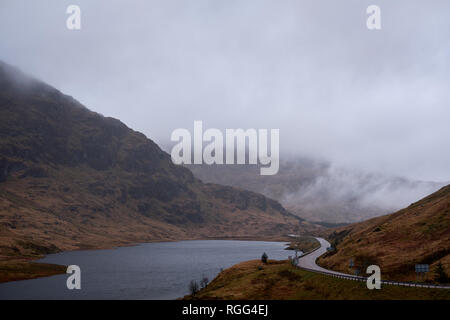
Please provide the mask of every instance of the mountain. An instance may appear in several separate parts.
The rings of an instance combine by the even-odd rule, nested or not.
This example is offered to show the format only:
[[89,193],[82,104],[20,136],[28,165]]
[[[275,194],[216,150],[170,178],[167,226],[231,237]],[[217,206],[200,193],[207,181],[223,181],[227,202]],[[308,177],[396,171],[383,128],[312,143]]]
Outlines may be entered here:
[[449,276],[450,272],[450,185],[449,185],[395,213],[376,218],[363,222],[346,226],[333,230],[328,236],[331,243],[335,245],[336,250],[328,253],[323,257],[319,258],[319,264],[330,269],[353,273],[349,265],[350,259],[353,259],[354,265],[363,269],[370,264],[380,265],[382,278],[397,280],[416,280],[415,264],[430,264],[430,272],[428,279],[432,279],[434,275],[434,270],[440,261]]
[[319,229],[315,225],[308,223],[286,211],[278,202],[256,193],[235,188],[202,182],[194,177],[190,170],[172,163],[169,155],[142,134],[132,130],[118,120],[90,111],[76,100],[4,63],[0,64],[0,258],[8,259],[14,257],[32,256],[65,250],[108,247],[146,241],[210,238],[278,238],[288,233],[310,232]]
[[280,168],[278,174],[273,176],[260,176],[258,165],[248,166],[225,166],[192,165],[186,166],[202,181],[238,187],[260,193],[277,200],[291,212],[306,220],[321,223],[327,225],[357,222],[396,211],[418,199],[437,190],[445,185],[444,183],[417,181],[375,173],[366,172],[350,168],[337,167],[327,162],[314,159],[286,156],[280,159]]

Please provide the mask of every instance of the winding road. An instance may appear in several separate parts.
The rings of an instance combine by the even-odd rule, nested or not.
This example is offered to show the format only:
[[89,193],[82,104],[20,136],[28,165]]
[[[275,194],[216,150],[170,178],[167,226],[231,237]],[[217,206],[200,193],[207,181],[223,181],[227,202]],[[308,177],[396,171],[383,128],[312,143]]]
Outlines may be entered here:
[[[319,242],[321,246],[317,249],[299,258],[297,266],[302,269],[304,269],[309,271],[316,272],[332,276],[349,280],[358,281],[365,281],[368,279],[365,277],[351,275],[330,270],[323,268],[316,264],[317,258],[326,253],[328,247],[330,247],[330,243],[326,240],[322,238],[316,238]],[[385,284],[403,286],[416,287],[431,288],[446,289],[450,289],[450,286],[436,285],[427,284],[411,282],[403,282],[393,281],[381,280],[381,284]]]
[[309,270],[314,271],[339,275],[348,276],[348,274],[346,274],[323,268],[316,264],[316,260],[327,251],[327,248],[330,247],[330,243],[326,240],[322,238],[316,238],[319,242],[321,246],[317,249],[308,254],[305,255],[299,258],[298,263],[298,267]]

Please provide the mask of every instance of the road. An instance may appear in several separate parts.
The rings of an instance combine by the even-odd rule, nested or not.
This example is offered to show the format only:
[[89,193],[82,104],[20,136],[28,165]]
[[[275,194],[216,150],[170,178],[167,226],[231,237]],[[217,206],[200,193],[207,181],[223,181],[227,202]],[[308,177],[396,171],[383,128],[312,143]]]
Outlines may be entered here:
[[298,266],[301,268],[308,269],[314,271],[345,276],[349,276],[346,274],[323,268],[316,264],[316,259],[322,255],[322,254],[326,253],[328,247],[330,247],[330,243],[326,240],[322,238],[316,238],[320,243],[321,247],[310,253],[300,258],[299,257]]
[[[326,252],[328,247],[330,247],[330,243],[322,238],[316,238],[319,242],[321,247],[310,253],[305,255],[299,259],[297,266],[303,269],[306,269],[310,271],[317,272],[340,278],[356,281],[365,281],[368,279],[365,277],[351,275],[330,270],[323,268],[316,264],[316,259]],[[410,282],[403,282],[382,280],[381,281],[382,284],[396,285],[401,286],[418,287],[429,288],[450,289],[450,286],[437,285],[425,284]]]

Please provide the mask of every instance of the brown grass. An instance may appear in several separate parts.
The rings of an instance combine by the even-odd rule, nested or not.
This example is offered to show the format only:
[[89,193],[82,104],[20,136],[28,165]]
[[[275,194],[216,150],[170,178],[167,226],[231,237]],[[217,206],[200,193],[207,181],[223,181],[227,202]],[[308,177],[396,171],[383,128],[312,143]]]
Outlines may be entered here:
[[207,300],[222,299],[234,299],[255,300],[259,299],[280,300],[322,300],[326,299],[367,300],[379,300],[392,299],[396,300],[425,299],[441,299],[450,300],[450,290],[401,287],[397,286],[383,285],[381,290],[369,290],[364,282],[358,282],[340,279],[297,269],[292,266],[286,261],[271,261],[267,264],[254,260],[241,263],[223,271],[204,289],[197,293],[195,297],[186,295],[185,299],[203,299]]

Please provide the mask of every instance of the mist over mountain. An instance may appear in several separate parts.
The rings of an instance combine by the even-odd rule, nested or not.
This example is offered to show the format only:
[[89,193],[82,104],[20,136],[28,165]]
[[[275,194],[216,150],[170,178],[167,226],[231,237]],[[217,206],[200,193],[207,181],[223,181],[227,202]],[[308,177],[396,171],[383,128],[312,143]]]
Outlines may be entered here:
[[311,182],[301,185],[297,191],[284,193],[280,200],[284,205],[308,220],[315,221],[344,222],[355,222],[395,211],[437,190],[446,184],[442,183],[409,180],[405,178],[388,176],[383,174],[369,173],[352,170],[348,168],[340,168],[329,166]]
[[[20,67],[64,92],[70,93],[91,110],[116,118],[160,144],[168,139],[176,128],[192,128],[193,121],[201,119],[207,128],[280,128],[280,150],[301,156],[309,156],[352,168],[358,165],[367,172],[381,172],[414,180],[449,182],[450,149],[443,147],[449,145],[450,125],[449,55],[450,51],[450,1],[436,0],[431,7],[428,2],[416,0],[378,0],[377,4],[383,8],[383,30],[369,31],[366,26],[368,3],[360,0],[335,1],[331,0],[274,1],[270,0],[224,1],[199,0],[182,2],[174,0],[137,1],[135,6],[121,0],[78,0],[83,12],[83,28],[78,32],[68,31],[65,25],[65,4],[54,5],[54,0],[2,0],[0,14],[0,59]],[[405,20],[405,12],[416,18]],[[111,21],[111,17],[120,17],[118,22]]]
[[198,178],[206,182],[211,182],[235,186],[261,193],[277,200],[294,213],[301,217],[311,221],[337,223],[346,223],[359,221],[395,211],[435,191],[446,184],[442,183],[410,180],[405,178],[392,176],[386,174],[367,172],[352,168],[336,166],[327,162],[305,158],[292,158],[280,162],[280,169],[278,174],[273,176],[261,176],[256,165],[229,166],[225,165],[192,165],[188,166]]

